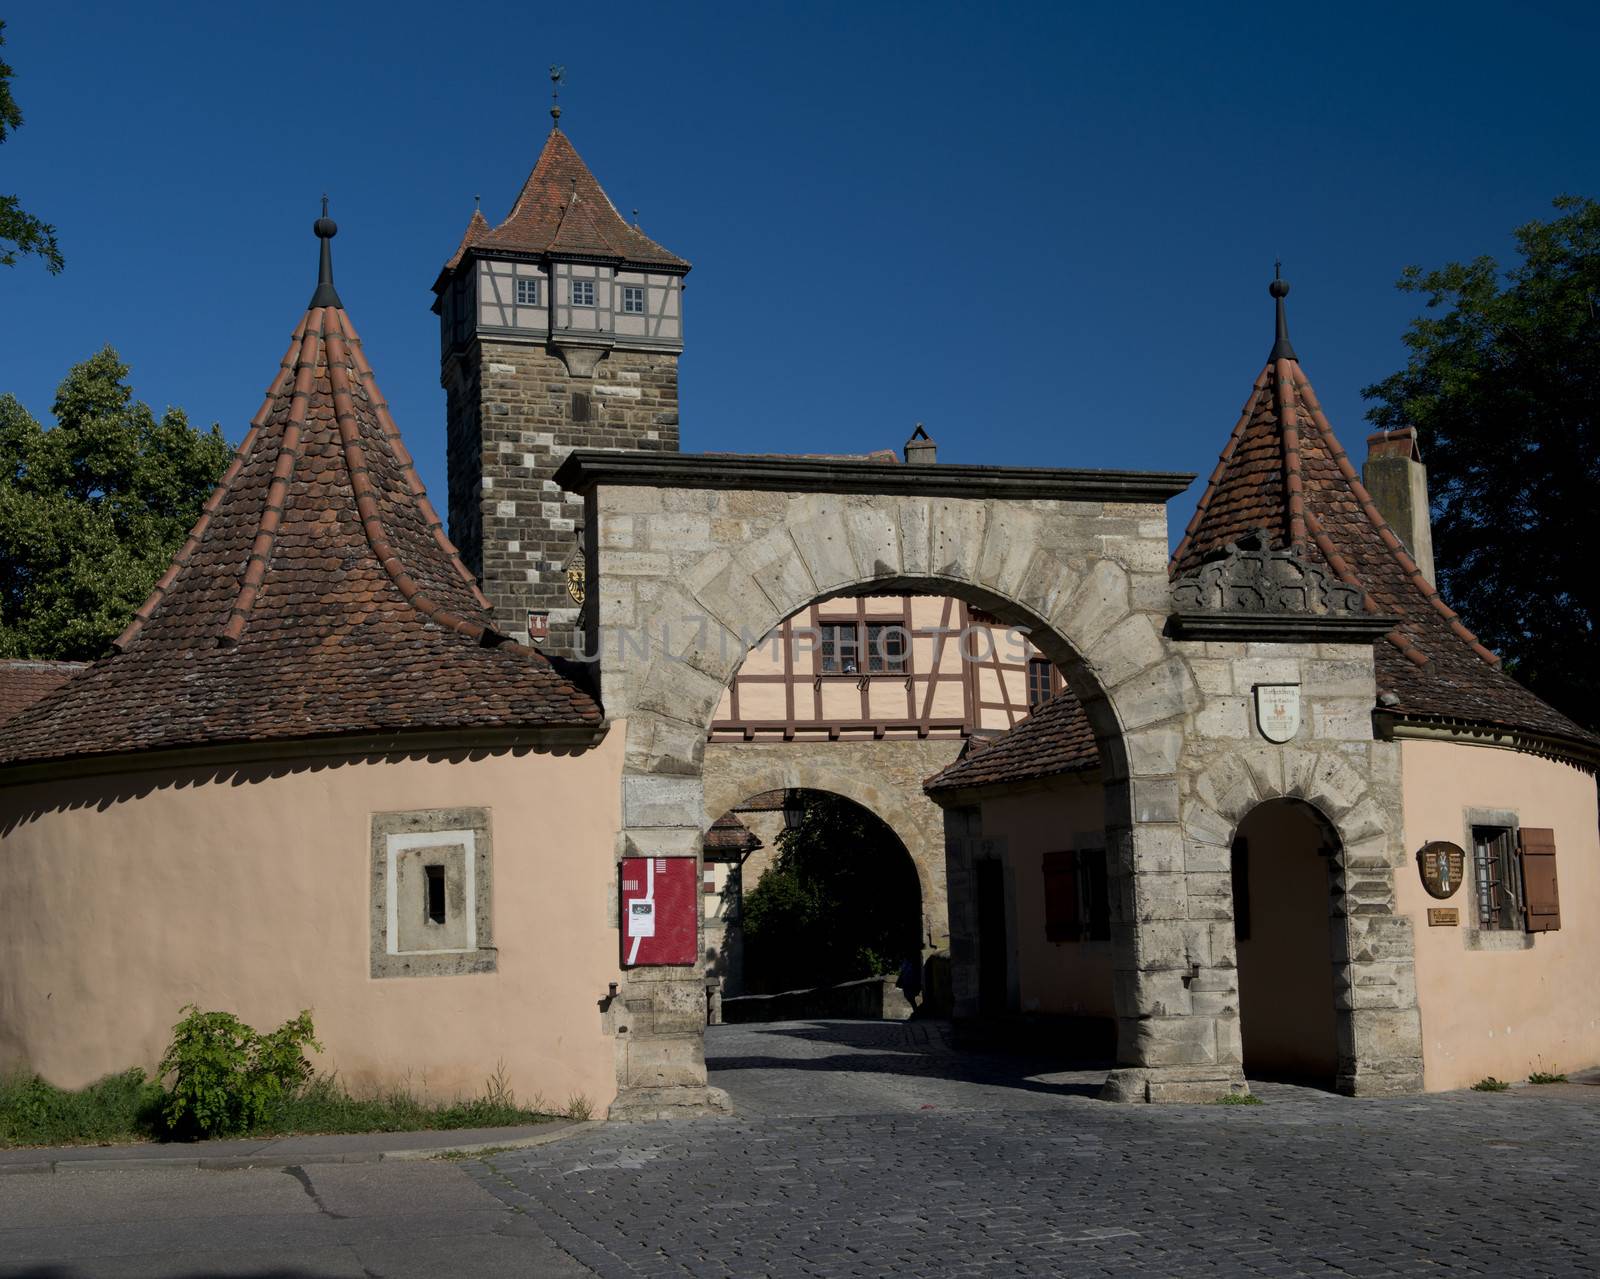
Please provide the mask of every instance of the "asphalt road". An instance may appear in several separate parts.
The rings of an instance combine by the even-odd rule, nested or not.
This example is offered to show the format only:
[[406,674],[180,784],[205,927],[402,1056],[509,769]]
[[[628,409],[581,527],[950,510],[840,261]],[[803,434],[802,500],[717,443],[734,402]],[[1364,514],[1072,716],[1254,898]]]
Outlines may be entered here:
[[541,1147],[462,1162],[313,1166],[285,1171],[64,1173],[0,1178],[0,1277],[243,1276],[310,1279],[332,1276],[845,1276],[1159,1275],[1318,1276],[1592,1275],[1600,1271],[1600,1086],[1357,1101],[1265,1084],[1263,1106],[1123,1107],[1092,1100],[1098,1073],[1055,1073],[1050,1062],[954,1054],[940,1024],[790,1023],[713,1029],[707,1043],[716,1081],[736,1098],[738,1116],[673,1125],[605,1125]]

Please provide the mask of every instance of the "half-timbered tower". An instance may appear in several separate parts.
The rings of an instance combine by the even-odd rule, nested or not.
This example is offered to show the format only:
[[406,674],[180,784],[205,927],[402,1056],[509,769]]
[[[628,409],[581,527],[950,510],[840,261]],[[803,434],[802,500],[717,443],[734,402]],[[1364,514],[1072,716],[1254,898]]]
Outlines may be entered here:
[[441,381],[446,392],[450,533],[490,599],[499,626],[554,653],[570,652],[584,589],[578,534],[582,505],[553,483],[553,471],[574,446],[676,451],[679,445],[677,364],[683,346],[682,291],[689,264],[623,219],[559,125],[559,107],[555,125],[507,217],[495,227],[475,210],[458,247],[434,283],[441,338]]

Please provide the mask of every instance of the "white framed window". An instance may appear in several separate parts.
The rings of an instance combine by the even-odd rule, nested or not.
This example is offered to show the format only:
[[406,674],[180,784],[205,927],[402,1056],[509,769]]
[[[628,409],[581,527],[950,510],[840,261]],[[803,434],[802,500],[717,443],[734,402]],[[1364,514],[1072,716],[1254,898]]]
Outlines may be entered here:
[[641,315],[645,314],[645,289],[641,286],[624,285],[622,289],[622,313],[627,314],[634,314]]
[[575,279],[570,282],[570,301],[573,306],[595,307],[595,284],[593,280],[583,279]]
[[517,278],[515,286],[515,300],[518,305],[531,306],[538,306],[540,299],[539,280],[532,278]]

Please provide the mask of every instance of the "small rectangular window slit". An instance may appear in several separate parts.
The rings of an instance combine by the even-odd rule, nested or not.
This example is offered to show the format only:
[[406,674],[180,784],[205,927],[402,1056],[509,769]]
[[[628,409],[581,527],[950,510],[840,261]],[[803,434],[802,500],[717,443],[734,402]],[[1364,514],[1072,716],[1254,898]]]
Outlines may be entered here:
[[425,918],[428,923],[443,925],[446,921],[445,869],[442,864],[424,865],[426,898],[425,907]]

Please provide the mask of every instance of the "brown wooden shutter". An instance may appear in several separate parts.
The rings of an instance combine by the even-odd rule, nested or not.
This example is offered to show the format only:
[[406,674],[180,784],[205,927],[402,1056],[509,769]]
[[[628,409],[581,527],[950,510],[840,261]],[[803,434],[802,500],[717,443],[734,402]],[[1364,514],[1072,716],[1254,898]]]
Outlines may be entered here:
[[1078,867],[1076,850],[1046,852],[1043,858],[1045,922],[1047,940],[1054,942],[1078,941],[1082,937],[1078,897]]
[[1523,827],[1519,833],[1519,846],[1524,892],[1524,906],[1527,932],[1555,931],[1561,927],[1554,833],[1551,829]]

